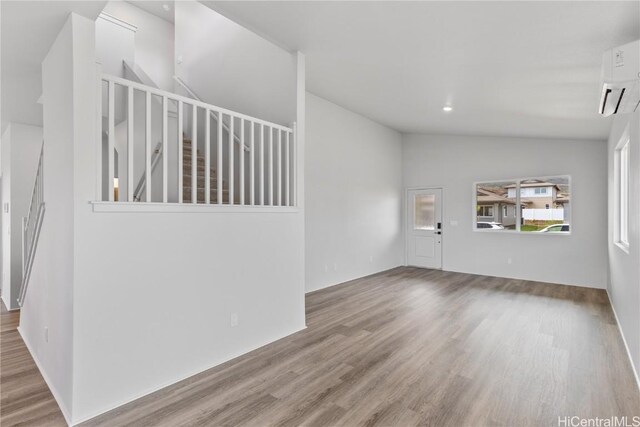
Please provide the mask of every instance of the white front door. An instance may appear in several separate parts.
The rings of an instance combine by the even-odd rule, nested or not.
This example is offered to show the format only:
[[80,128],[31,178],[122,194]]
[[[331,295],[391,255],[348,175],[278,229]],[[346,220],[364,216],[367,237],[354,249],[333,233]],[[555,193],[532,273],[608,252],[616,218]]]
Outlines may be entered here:
[[407,265],[435,269],[442,269],[442,189],[422,189],[420,190],[408,190],[407,197],[407,230],[406,234],[407,252]]

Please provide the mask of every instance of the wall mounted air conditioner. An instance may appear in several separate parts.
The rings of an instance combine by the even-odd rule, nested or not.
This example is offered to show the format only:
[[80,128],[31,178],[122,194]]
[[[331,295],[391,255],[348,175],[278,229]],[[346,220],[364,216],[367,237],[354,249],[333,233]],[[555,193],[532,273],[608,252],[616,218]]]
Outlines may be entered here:
[[640,108],[640,41],[636,41],[615,48],[605,52],[603,57],[602,72],[602,89],[599,108],[599,113],[604,116],[609,116],[613,114],[634,112]]

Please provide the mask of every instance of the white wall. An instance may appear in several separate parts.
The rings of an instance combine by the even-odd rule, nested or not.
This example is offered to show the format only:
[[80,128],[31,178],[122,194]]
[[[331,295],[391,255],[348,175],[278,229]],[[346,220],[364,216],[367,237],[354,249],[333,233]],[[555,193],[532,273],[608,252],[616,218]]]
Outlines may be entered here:
[[173,24],[124,1],[110,1],[105,7],[104,12],[137,27],[135,34],[135,61],[155,83],[159,88],[169,91],[173,91],[174,85],[173,79],[174,71],[174,28]]
[[[58,35],[42,65],[43,86],[44,154],[44,185],[45,211],[42,227],[28,290],[22,310],[19,330],[56,399],[67,421],[72,418],[73,366],[73,295],[74,273],[74,218],[73,203],[74,181],[74,144],[79,143],[74,132],[73,119],[75,88],[73,80],[74,61],[79,54],[71,42],[81,20],[87,20],[72,13]],[[89,42],[93,44],[93,33]],[[87,139],[83,139],[81,143],[86,144]],[[48,328],[48,341],[45,332]]]
[[[601,288],[605,288],[607,283],[606,222],[607,213],[606,162],[606,143],[598,141],[549,140],[484,137],[426,135],[404,135],[403,140],[404,187],[440,187],[444,188],[443,217],[443,270]],[[572,234],[560,236],[472,232],[473,216],[473,182],[549,175],[572,175]],[[512,264],[507,263],[508,258],[512,258]],[[458,221],[457,227],[450,221]]]
[[[194,213],[188,214],[92,213],[88,207],[77,215],[83,231],[79,246],[75,309],[76,356],[74,418],[83,419],[109,409],[294,332],[304,327],[303,281],[304,277],[301,213],[262,213],[250,214]],[[239,325],[233,329],[230,325],[231,313],[238,313]]]
[[306,291],[311,291],[394,267],[403,264],[402,205],[402,142],[400,133],[383,126],[321,98],[307,93],[307,138],[305,162],[306,172],[306,222],[305,226],[306,276]]
[[3,248],[3,263],[6,267],[7,286],[3,291],[3,298],[8,309],[18,309],[17,297],[18,298],[22,280],[22,218],[26,216],[29,208],[35,177],[40,149],[42,145],[42,128],[38,126],[25,125],[16,123],[11,123],[3,135],[2,141],[3,149],[3,161],[7,162],[2,184],[8,186],[3,193],[2,204],[9,203],[9,212],[3,212],[3,223],[7,226],[3,231],[7,248]]
[[295,84],[296,68],[295,56],[276,46],[202,4],[194,1],[175,2],[175,32],[176,74],[185,81],[196,94],[206,102],[211,104],[284,125],[290,125],[295,119],[296,88]]
[[96,20],[96,61],[102,65],[103,72],[112,75],[120,77],[124,77],[124,72],[123,61],[131,62],[135,62],[135,29],[121,22],[112,20],[108,17],[100,16]]
[[9,203],[11,193],[10,174],[11,170],[10,157],[10,152],[11,146],[10,142],[11,136],[11,128],[8,123],[0,139],[0,161],[3,175],[1,184],[2,186],[1,201],[2,215],[1,213],[2,222],[1,226],[2,240],[2,292],[1,297],[6,307],[10,308],[11,292],[11,248],[10,229],[11,217],[10,212],[5,212],[5,203]]
[[[89,202],[96,199],[96,155],[101,143],[96,136],[95,49],[94,22],[74,15],[60,34],[44,64],[46,163],[45,193],[47,207],[38,254],[20,328],[70,423],[77,423],[150,392],[304,328],[304,164],[304,133],[298,137],[298,209],[274,208],[269,212],[244,211],[240,212],[171,213],[163,211],[148,213],[96,213]],[[293,83],[303,91],[293,108],[304,131],[304,61],[300,63]],[[232,328],[230,320],[233,313],[238,314],[239,324]],[[49,341],[45,340],[44,328],[49,328]]]
[[[636,113],[616,116],[609,138],[608,153],[609,215],[609,231],[608,235],[610,282],[608,288],[608,292],[636,372],[636,380],[640,371],[640,199],[638,195],[640,191],[640,111]],[[614,155],[615,149],[628,126],[630,141],[630,158],[631,166],[630,170],[629,227],[629,253],[625,252],[614,243],[615,194],[614,179]]]
[[[86,201],[95,200],[95,173],[91,166],[92,152],[90,143],[76,150],[76,158],[85,160],[75,166],[75,208],[74,365],[74,394],[73,417],[76,422],[88,418],[304,328],[304,209],[275,209],[271,212],[238,212],[172,213],[160,210],[152,213],[96,213]],[[90,90],[82,100],[76,100],[79,111],[91,110]],[[304,154],[304,135],[297,140],[299,157]],[[300,166],[297,179],[302,190],[304,168]],[[239,325],[232,328],[230,320],[233,313],[238,315]],[[91,140],[93,130],[75,128]],[[304,105],[297,120],[304,122]],[[293,84],[304,82],[304,72]],[[79,125],[92,121],[77,119]]]

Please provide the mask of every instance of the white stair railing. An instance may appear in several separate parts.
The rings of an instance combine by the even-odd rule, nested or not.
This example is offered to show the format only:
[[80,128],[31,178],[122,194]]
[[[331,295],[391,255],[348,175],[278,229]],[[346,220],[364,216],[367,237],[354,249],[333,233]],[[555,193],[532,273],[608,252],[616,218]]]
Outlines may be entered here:
[[[106,111],[107,157],[104,168],[99,175],[99,189],[103,178],[107,180],[106,193],[99,199],[114,202],[114,182],[115,174],[114,149],[116,140],[115,123],[116,111],[115,92],[126,93],[126,114],[127,118],[126,141],[127,150],[126,162],[127,188],[119,190],[119,202],[141,200],[147,203],[169,203],[169,185],[177,186],[177,203],[195,203],[225,206],[296,206],[296,151],[295,124],[291,128],[242,114],[186,97],[118,77],[102,74],[99,83],[101,96],[106,96]],[[135,191],[133,180],[128,177],[134,177],[134,123],[144,123],[144,182],[143,191]],[[152,97],[161,99],[162,107],[160,149],[151,145]],[[169,150],[168,120],[170,103],[177,103],[177,131],[175,137],[177,149]],[[191,147],[190,182],[184,182],[183,175],[185,163],[183,156],[185,127],[191,128]],[[134,117],[134,93],[144,95],[146,113],[144,118]],[[171,165],[172,170],[177,172],[177,182],[169,182],[169,156],[164,154],[177,151],[177,163]],[[161,182],[152,182],[151,177],[154,162],[162,165]],[[198,142],[198,125],[199,113],[204,113],[204,141]],[[152,185],[160,185],[162,190],[160,200],[152,200]],[[103,99],[98,99],[98,117],[102,117]],[[240,146],[248,149],[234,149],[236,139]],[[185,124],[185,109],[190,120]],[[190,196],[183,194],[185,188],[190,192]],[[103,160],[98,160],[98,166],[103,167]],[[202,156],[197,147],[204,147]],[[209,120],[210,116],[215,117],[214,124]],[[211,189],[212,180],[217,185]],[[199,164],[204,156],[204,165]]]
[[[143,174],[140,179],[136,187],[134,192],[134,196],[133,200],[137,202],[141,202],[143,193],[145,191],[146,185],[146,174]],[[162,142],[158,142],[156,146],[152,155],[151,167],[152,174],[157,166],[163,153],[162,152]]]
[[[177,76],[173,76],[173,78],[189,95],[192,98],[199,101],[203,101],[181,78]],[[245,151],[250,151],[250,147],[246,144],[242,144],[238,136],[239,135],[235,135],[235,140],[237,144],[243,146]],[[223,121],[222,125],[225,131],[228,132],[231,130],[229,124]],[[210,115],[217,122],[217,116],[213,111]]]
[[36,250],[45,210],[44,195],[43,168],[43,146],[40,152],[36,176],[29,208],[27,216],[22,218],[22,270],[23,274],[18,301],[19,306],[23,305],[35,256]]

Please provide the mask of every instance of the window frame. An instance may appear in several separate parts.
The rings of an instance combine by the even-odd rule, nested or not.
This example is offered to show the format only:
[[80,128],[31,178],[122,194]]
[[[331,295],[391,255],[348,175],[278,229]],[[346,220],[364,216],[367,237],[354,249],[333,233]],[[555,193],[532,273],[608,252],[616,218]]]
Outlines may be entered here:
[[[472,231],[480,233],[514,234],[525,235],[534,235],[557,236],[567,237],[572,235],[574,230],[573,219],[573,209],[569,209],[569,216],[568,220],[569,228],[569,232],[563,233],[547,233],[525,232],[521,231],[522,218],[521,193],[521,183],[530,180],[543,180],[563,178],[567,180],[570,198],[568,203],[574,203],[572,176],[568,174],[560,174],[556,175],[543,175],[531,177],[525,177],[510,179],[500,179],[477,181],[472,183]],[[479,185],[501,183],[510,183],[514,182],[516,185],[515,191],[516,201],[514,208],[516,220],[516,230],[507,229],[477,228],[477,189]],[[546,192],[547,197],[550,192]]]
[[[477,208],[480,208],[480,212],[484,213],[481,215],[477,215],[478,211],[476,211],[476,216],[483,217],[495,217],[494,213],[493,215],[494,207],[493,205],[480,205],[482,206],[477,206]],[[488,209],[491,209],[491,213],[490,215],[486,215]]]
[[613,230],[614,234],[613,242],[625,253],[629,254],[629,219],[630,185],[631,181],[630,170],[631,163],[630,148],[631,146],[628,125],[615,148],[614,155],[614,192],[615,196],[614,211],[614,225]]

